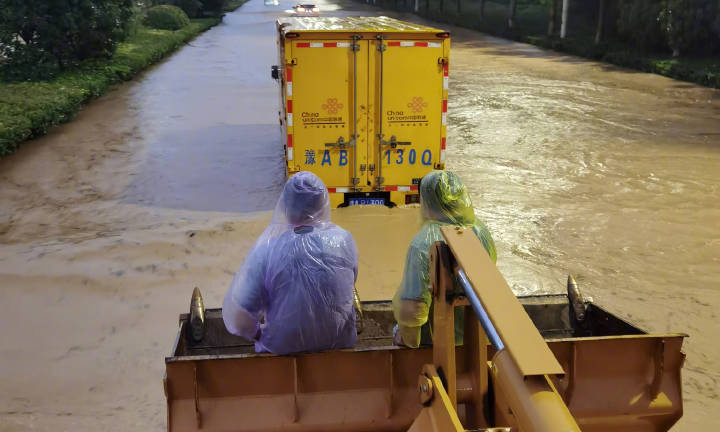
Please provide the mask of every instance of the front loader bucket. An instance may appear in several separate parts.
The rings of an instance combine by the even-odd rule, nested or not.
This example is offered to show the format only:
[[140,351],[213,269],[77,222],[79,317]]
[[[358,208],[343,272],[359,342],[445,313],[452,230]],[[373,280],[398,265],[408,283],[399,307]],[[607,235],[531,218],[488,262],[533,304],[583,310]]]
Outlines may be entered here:
[[[390,302],[364,302],[365,328],[355,349],[282,356],[254,354],[252,343],[226,333],[219,308],[206,310],[206,337],[198,344],[187,338],[188,314],[181,316],[179,329],[172,355],[166,358],[165,388],[169,431],[405,431],[421,411],[417,386],[418,373],[425,364],[432,363],[432,348],[408,349],[391,346],[393,320]],[[536,296],[519,299],[567,374],[551,379],[583,431],[667,431],[682,415],[680,372],[684,357],[681,351],[683,334],[651,335],[619,319],[596,305],[589,304],[583,329],[570,327],[568,302],[566,296]],[[466,371],[462,347],[457,347],[457,373]],[[500,425],[505,413],[495,410],[495,420]],[[495,391],[495,408],[501,406],[502,395]],[[459,420],[464,421],[463,403],[458,405]],[[493,356],[492,347],[488,346],[488,356]]]

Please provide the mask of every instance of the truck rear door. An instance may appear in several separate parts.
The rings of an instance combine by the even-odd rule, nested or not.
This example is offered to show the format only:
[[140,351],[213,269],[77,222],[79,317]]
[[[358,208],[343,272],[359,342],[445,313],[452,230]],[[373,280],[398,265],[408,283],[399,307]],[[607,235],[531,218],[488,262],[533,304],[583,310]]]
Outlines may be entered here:
[[434,164],[441,162],[441,150],[444,144],[447,103],[444,93],[444,72],[447,70],[442,41],[414,41],[386,40],[384,49],[376,49],[374,55],[377,85],[376,100],[378,110],[376,114],[377,124],[376,131],[381,137],[375,137],[375,147],[372,152],[382,184],[377,184],[378,188],[397,186],[409,186],[417,184],[417,180],[434,168]]
[[288,98],[288,131],[288,146],[293,148],[294,166],[299,170],[312,171],[322,179],[331,191],[346,192],[356,184],[365,184],[368,179],[359,180],[359,165],[367,163],[367,60],[368,46],[366,41],[356,41],[357,48],[353,50],[353,40],[298,40],[292,42],[292,93]]

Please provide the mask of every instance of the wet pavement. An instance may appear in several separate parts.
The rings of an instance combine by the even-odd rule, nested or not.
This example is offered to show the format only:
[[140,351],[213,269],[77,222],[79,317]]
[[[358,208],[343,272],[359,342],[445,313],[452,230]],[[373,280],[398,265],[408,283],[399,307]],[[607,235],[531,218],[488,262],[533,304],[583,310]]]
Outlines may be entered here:
[[[163,429],[162,359],[173,340],[177,314],[185,310],[193,286],[200,286],[209,306],[218,305],[229,281],[269,217],[284,180],[281,131],[278,124],[279,88],[270,77],[270,66],[277,63],[273,21],[294,4],[285,0],[276,8],[252,0],[183,49],[139,78],[87,106],[73,123],[54,129],[48,136],[25,144],[18,153],[0,162],[0,326],[11,329],[0,346],[0,408],[0,430],[65,429],[88,430]],[[457,172],[469,187],[479,216],[488,223],[498,245],[498,266],[517,294],[562,292],[567,273],[574,274],[584,292],[609,309],[653,332],[689,332],[685,348],[688,358],[684,370],[685,416],[673,431],[720,429],[716,416],[720,384],[720,324],[720,91],[558,54],[453,27],[451,59],[447,167]],[[367,299],[389,298],[401,275],[404,250],[418,221],[417,208],[383,209],[337,209],[332,218],[358,236],[361,255],[360,281]],[[360,15],[388,13],[357,3],[318,3],[323,13]],[[395,14],[401,18],[427,23],[413,16]]]

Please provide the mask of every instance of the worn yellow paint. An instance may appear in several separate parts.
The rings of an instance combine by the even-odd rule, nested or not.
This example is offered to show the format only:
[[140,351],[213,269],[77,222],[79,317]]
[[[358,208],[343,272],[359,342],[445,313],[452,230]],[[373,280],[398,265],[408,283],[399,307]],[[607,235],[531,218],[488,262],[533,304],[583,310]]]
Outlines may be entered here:
[[534,375],[561,375],[565,372],[524,309],[495,265],[489,257],[482,244],[474,234],[472,230],[458,227],[442,227],[441,232],[459,264],[464,270],[471,284],[501,339],[523,377]]

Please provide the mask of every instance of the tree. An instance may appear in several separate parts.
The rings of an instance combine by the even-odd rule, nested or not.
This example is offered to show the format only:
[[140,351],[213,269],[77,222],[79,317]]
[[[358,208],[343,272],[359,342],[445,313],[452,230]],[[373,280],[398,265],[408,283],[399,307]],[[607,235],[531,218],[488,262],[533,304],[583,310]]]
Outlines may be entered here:
[[183,10],[190,18],[194,18],[198,16],[201,9],[203,5],[200,1],[196,0],[165,0],[160,3],[165,4],[172,5],[176,6]]
[[227,0],[199,0],[202,5],[202,11],[203,13],[215,16],[221,16]]
[[69,67],[80,61],[90,58],[108,56],[114,52],[118,42],[126,36],[134,11],[133,0],[0,0],[0,55],[8,60],[1,63],[2,75],[7,79],[27,79],[48,78],[58,71]]
[[484,17],[485,1],[486,0],[479,0],[479,17],[481,21]]
[[598,17],[596,33],[595,38],[595,44],[598,45],[602,41],[604,24],[604,20],[606,4],[606,0],[599,0],[598,11]]
[[549,11],[548,28],[547,32],[548,36],[553,36],[555,32],[555,27],[557,11],[557,0],[549,0]]
[[507,27],[510,29],[514,28],[516,14],[517,4],[517,0],[510,0],[508,11]]
[[658,17],[666,42],[675,58],[683,52],[688,52],[700,54],[707,54],[717,50],[720,37],[714,30],[720,7],[717,3],[704,0],[662,0]]
[[569,4],[569,0],[563,0],[562,13],[561,29],[560,34],[561,39],[565,39],[567,32],[567,24],[568,14]]
[[618,35],[622,41],[638,49],[649,51],[662,50],[665,46],[663,33],[658,18],[661,8],[660,2],[656,0],[619,0],[617,25]]

